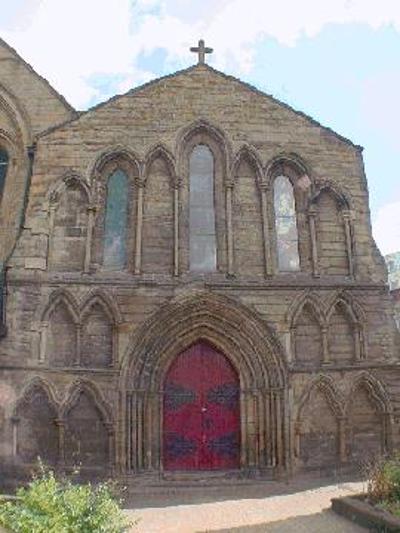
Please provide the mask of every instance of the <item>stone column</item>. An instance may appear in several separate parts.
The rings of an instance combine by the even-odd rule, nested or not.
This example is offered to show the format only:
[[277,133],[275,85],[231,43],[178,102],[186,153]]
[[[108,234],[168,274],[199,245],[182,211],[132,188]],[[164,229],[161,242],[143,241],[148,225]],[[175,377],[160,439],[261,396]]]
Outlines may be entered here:
[[104,425],[106,429],[108,441],[108,457],[109,463],[108,468],[111,476],[113,473],[115,465],[114,442],[114,438],[115,434],[113,424],[107,421]]
[[88,214],[88,220],[86,240],[85,250],[84,273],[90,273],[91,255],[93,235],[94,223],[96,209],[95,206],[88,206],[87,210]]
[[81,345],[82,329],[82,325],[80,324],[76,324],[76,355],[75,360],[73,363],[74,366],[80,366],[81,364]]
[[322,363],[325,364],[329,364],[330,362],[329,352],[328,333],[328,329],[327,327],[323,327],[321,328],[322,342]]
[[232,181],[228,181],[225,186],[226,188],[226,216],[227,232],[228,272],[227,272],[230,277],[234,276],[234,269],[233,262],[234,264],[233,249],[233,231],[232,208],[232,199],[233,183]]
[[52,199],[49,208],[48,216],[49,216],[48,232],[47,253],[47,268],[49,268],[52,254],[52,244],[54,228],[55,216],[57,206],[54,199]]
[[391,453],[393,450],[393,437],[392,433],[393,423],[393,414],[390,412],[384,412],[382,415],[384,441],[383,444],[383,449],[385,453]]
[[342,416],[338,418],[339,442],[339,458],[341,463],[347,462],[346,461],[347,457],[346,446],[346,417]]
[[39,337],[39,355],[38,359],[40,363],[44,363],[46,358],[46,352],[47,338],[49,322],[42,322],[40,326]]
[[14,458],[15,456],[16,458],[18,449],[17,450],[18,438],[18,425],[20,421],[19,417],[15,416],[11,418],[12,426],[12,454]]
[[346,243],[346,248],[348,260],[349,272],[349,277],[354,277],[354,265],[353,248],[352,243],[351,220],[351,213],[347,210],[343,210],[342,212],[344,223]]
[[267,183],[262,183],[260,187],[261,191],[262,222],[263,232],[264,256],[265,275],[267,278],[272,276],[274,272],[272,261],[271,252],[271,241],[269,229],[268,201],[267,194],[269,190]]
[[139,179],[137,182],[137,189],[138,193],[137,200],[137,211],[136,230],[135,249],[135,253],[134,274],[141,274],[142,245],[142,236],[143,214],[144,186],[144,181]]
[[58,463],[60,466],[64,466],[65,462],[65,421],[61,419],[57,419],[56,418],[55,423],[58,429]]
[[312,259],[312,268],[314,277],[319,277],[320,273],[319,274],[318,255],[317,239],[316,232],[316,225],[315,221],[316,217],[316,211],[315,207],[309,209],[308,215],[310,234],[311,247]]
[[180,197],[181,179],[177,178],[174,184],[174,276],[179,276],[179,240],[180,236],[179,227],[179,217],[180,201]]
[[300,456],[300,444],[302,423],[301,419],[298,419],[295,424],[294,427],[294,455],[297,460]]
[[355,362],[358,362],[362,359],[361,352],[360,333],[361,327],[360,325],[357,321],[354,325],[354,330],[355,350]]

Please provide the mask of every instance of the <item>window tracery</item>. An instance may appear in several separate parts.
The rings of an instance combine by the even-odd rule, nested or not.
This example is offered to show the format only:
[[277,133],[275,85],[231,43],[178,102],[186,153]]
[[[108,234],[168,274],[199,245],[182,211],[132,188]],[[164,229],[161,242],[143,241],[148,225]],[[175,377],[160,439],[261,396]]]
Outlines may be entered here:
[[278,270],[283,272],[294,271],[298,271],[300,267],[298,245],[298,236],[296,212],[295,199],[292,185],[290,179],[283,175],[279,175],[274,182],[274,201],[275,223],[277,252]]

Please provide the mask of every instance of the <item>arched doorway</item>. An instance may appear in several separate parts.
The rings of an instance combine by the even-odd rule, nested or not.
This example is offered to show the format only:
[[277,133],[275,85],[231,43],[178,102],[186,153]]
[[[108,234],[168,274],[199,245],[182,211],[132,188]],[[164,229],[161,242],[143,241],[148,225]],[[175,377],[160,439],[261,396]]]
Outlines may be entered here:
[[226,357],[206,342],[199,342],[179,354],[170,365],[164,381],[163,416],[163,462],[164,470],[223,470],[239,468],[240,458],[240,410],[239,403],[240,389],[238,375]]
[[[117,461],[122,471],[131,474],[154,472],[158,474],[168,470],[184,468],[188,470],[189,466],[165,461],[164,416],[164,391],[173,372],[174,366],[188,349],[198,345],[200,339],[212,350],[215,359],[228,365],[227,373],[232,372],[237,386],[240,378],[240,407],[235,424],[240,425],[238,454],[231,463],[215,463],[214,468],[223,469],[238,468],[245,474],[257,471],[271,477],[289,467],[289,429],[286,364],[283,349],[275,334],[264,321],[240,303],[223,296],[204,291],[197,292],[178,297],[162,307],[149,318],[132,336],[127,356],[123,358],[121,372],[121,420],[123,434],[119,442]],[[211,468],[205,462],[199,461],[192,468]],[[196,376],[192,364],[187,373]],[[187,380],[180,384],[186,388]]]

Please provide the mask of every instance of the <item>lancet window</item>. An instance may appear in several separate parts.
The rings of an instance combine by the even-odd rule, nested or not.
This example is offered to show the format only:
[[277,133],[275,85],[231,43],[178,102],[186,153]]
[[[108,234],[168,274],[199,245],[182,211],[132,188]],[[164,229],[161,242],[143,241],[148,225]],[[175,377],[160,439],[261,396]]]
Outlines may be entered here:
[[190,214],[189,218],[190,250],[190,270],[200,272],[211,272],[216,270],[217,262],[216,230],[215,217],[214,194],[214,158],[210,149],[205,145],[196,145],[193,150],[190,159]]
[[292,271],[298,271],[300,268],[298,244],[298,235],[296,213],[295,199],[292,184],[287,176],[281,175],[276,178],[274,182],[274,204],[277,253],[278,270],[283,272]]

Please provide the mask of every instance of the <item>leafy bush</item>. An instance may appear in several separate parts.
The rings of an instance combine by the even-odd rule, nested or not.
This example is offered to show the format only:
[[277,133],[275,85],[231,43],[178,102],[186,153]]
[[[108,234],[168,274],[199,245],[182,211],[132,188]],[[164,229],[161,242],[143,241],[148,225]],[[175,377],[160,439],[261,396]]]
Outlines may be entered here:
[[365,469],[368,479],[367,492],[368,500],[379,507],[385,509],[400,517],[400,453],[396,453],[393,457],[387,458],[381,458],[369,463]]
[[134,524],[128,522],[120,507],[121,502],[115,495],[115,486],[110,482],[93,485],[89,483],[85,484],[74,484],[66,479],[57,479],[53,471],[46,469],[41,464],[39,475],[34,475],[32,480],[26,488],[20,488],[17,492],[17,500],[10,502],[0,503],[0,525],[13,532],[18,533],[121,533],[126,531]]

